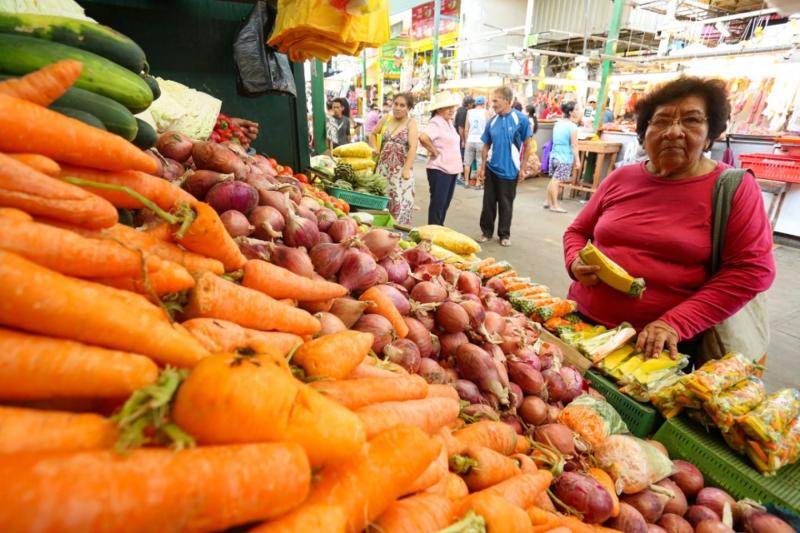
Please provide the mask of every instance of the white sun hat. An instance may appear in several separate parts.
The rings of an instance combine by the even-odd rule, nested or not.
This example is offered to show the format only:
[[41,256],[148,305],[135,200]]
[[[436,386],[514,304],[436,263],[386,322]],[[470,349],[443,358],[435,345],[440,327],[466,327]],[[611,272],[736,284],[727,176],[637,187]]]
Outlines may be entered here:
[[456,107],[460,105],[460,102],[456,95],[447,91],[442,91],[434,95],[428,107],[429,111],[433,111],[444,108],[451,107]]

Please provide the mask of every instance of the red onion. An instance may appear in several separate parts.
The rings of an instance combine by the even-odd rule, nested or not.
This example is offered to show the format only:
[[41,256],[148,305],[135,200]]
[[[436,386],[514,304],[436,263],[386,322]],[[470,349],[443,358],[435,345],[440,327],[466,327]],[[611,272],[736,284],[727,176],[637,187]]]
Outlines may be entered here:
[[441,274],[443,278],[449,285],[456,286],[461,273],[462,272],[452,265],[443,265]]
[[156,149],[164,156],[175,160],[179,162],[184,162],[192,155],[193,141],[190,137],[180,132],[174,131],[168,131],[161,134],[158,138],[156,144]]
[[309,196],[303,196],[300,201],[299,206],[309,210],[315,212],[321,209],[322,207],[315,199]]
[[285,226],[285,220],[278,210],[270,206],[256,206],[250,214],[249,218],[255,229],[253,233],[255,237],[266,240],[273,240],[282,236],[282,232]]
[[331,237],[326,233],[322,231],[320,233],[319,243],[333,243],[333,241]]
[[403,252],[403,256],[414,270],[420,265],[436,262],[435,258],[427,251],[419,245],[415,247],[408,249]]
[[384,258],[390,253],[394,251],[400,238],[399,234],[380,228],[375,228],[370,230],[362,238],[363,241],[378,261]]
[[392,362],[401,366],[411,373],[415,373],[419,370],[421,362],[421,357],[419,349],[415,343],[407,339],[397,339],[383,347],[383,354]]
[[192,160],[197,169],[212,170],[227,173],[241,174],[244,170],[244,164],[237,155],[227,148],[216,143],[210,142],[197,142],[193,144],[192,153]]
[[711,520],[707,520],[696,524],[698,525],[694,528],[695,533],[736,533],[733,529],[722,522],[718,521]]
[[417,281],[413,276],[409,275],[406,279],[405,281],[401,282],[401,284],[407,291],[411,291],[416,285]]
[[348,297],[334,299],[333,303],[329,312],[337,317],[343,322],[346,327],[350,328],[360,319],[369,303],[364,302]]
[[482,302],[479,297],[473,294],[465,293],[461,293],[460,296],[462,302],[465,301],[469,301],[477,303],[482,306],[481,307],[483,310]]
[[330,279],[338,273],[343,263],[348,250],[342,244],[334,243],[319,243],[311,249],[309,255],[314,268],[323,278]]
[[434,317],[432,312],[431,312],[418,309],[413,312],[415,317],[428,331],[432,331],[435,326],[435,322]]
[[163,178],[164,166],[164,159],[162,155],[157,152],[153,147],[149,149],[144,151],[145,155],[152,159],[156,162],[157,166],[157,170],[151,174]]
[[440,341],[438,336],[430,333],[431,348],[431,352],[430,357],[438,358],[440,353],[441,349]]
[[491,311],[496,313],[502,316],[508,316],[511,312],[513,310],[510,304],[505,300],[501,298],[493,296],[488,296],[484,301],[484,306],[487,311]]
[[389,281],[389,282],[401,284],[409,277],[411,271],[408,262],[400,256],[392,255],[390,255],[380,260],[379,264],[386,269]]
[[313,223],[317,227],[318,222],[316,216],[314,212],[302,206],[296,206],[294,209],[295,214],[296,214],[303,218],[307,219]]
[[492,336],[497,335],[499,336],[503,334],[505,329],[505,321],[501,315],[493,311],[486,311],[483,326],[484,335],[485,334]]
[[161,177],[171,182],[174,182],[183,177],[186,172],[182,163],[170,158],[164,158],[164,162],[162,166],[162,170]]
[[227,148],[239,156],[243,158],[248,157],[246,150],[242,145],[237,142],[233,141],[225,141],[219,144]]
[[416,301],[424,304],[427,303],[436,303],[443,302],[447,297],[447,291],[439,285],[428,281],[424,281],[415,285],[410,294],[411,298]]
[[373,314],[365,314],[358,320],[352,328],[357,331],[367,332],[372,334],[374,338],[372,349],[376,354],[380,354],[388,343],[392,341],[394,335],[394,331],[389,321],[381,315]]
[[327,232],[330,235],[334,242],[343,242],[353,237],[357,231],[357,224],[354,219],[347,217],[342,217],[332,222]]
[[341,268],[339,272],[339,283],[350,291],[358,291],[365,290],[375,284],[378,278],[377,265],[372,257],[368,254],[355,249],[350,249],[346,254]]
[[323,207],[316,212],[316,218],[319,230],[322,232],[326,232],[337,218],[336,214],[329,208]]
[[440,355],[447,358],[453,356],[461,345],[469,343],[468,337],[462,331],[457,333],[444,334],[439,336],[440,348]]
[[261,205],[270,206],[278,210],[284,218],[285,222],[288,219],[290,209],[288,196],[286,194],[276,190],[259,189],[259,204]]
[[290,211],[284,233],[284,240],[289,246],[296,247],[303,247],[309,250],[319,243],[319,231],[316,222],[296,215]]
[[479,295],[481,286],[481,281],[479,276],[472,272],[466,271],[461,273],[458,278],[457,285],[458,290],[467,294]]
[[710,487],[705,487],[699,491],[695,500],[695,504],[707,507],[716,512],[718,516],[722,517],[723,515],[724,504],[727,503],[733,508],[736,502],[728,493],[721,489]]
[[435,361],[432,359],[422,357],[419,368],[416,372],[430,384],[445,384],[450,382],[450,378],[446,370]]
[[211,205],[217,212],[221,213],[225,211],[232,210],[240,211],[246,215],[258,204],[258,193],[252,186],[240,181],[224,181],[213,186],[206,195],[205,201]]
[[492,278],[487,281],[486,286],[489,289],[493,290],[497,295],[501,297],[505,295],[506,291],[505,285],[501,279],[496,278]]
[[541,362],[539,358],[532,349],[528,346],[519,347],[512,352],[515,358],[520,361],[524,362],[530,365],[538,371],[541,371]]
[[315,271],[307,252],[302,248],[294,248],[282,245],[270,243],[269,247],[270,253],[270,262],[291,271],[296,274],[312,279],[314,278]]
[[716,512],[709,508],[701,505],[691,505],[687,510],[684,516],[693,527],[696,527],[700,522],[708,520],[715,520],[719,521],[721,518]]
[[459,304],[466,311],[469,318],[469,326],[472,330],[477,331],[483,325],[486,314],[482,306],[479,302],[471,301],[464,301]]
[[270,253],[269,248],[270,243],[266,241],[262,241],[255,239],[244,237],[239,237],[234,239],[243,255],[248,259],[260,259],[269,260]]
[[319,312],[314,315],[320,322],[322,327],[317,334],[318,337],[344,331],[348,329],[342,321],[335,315],[329,312]]
[[438,326],[448,333],[456,333],[464,331],[469,325],[470,318],[466,310],[461,305],[448,301],[441,304],[436,311],[436,322]]
[[383,267],[379,265],[376,266],[377,277],[375,283],[378,284],[384,284],[388,283],[388,275]]
[[426,281],[439,280],[444,268],[443,263],[427,263],[422,265],[418,265],[414,270],[414,276],[421,281]]
[[509,354],[513,353],[516,349],[520,347],[522,343],[521,337],[517,333],[510,332],[506,328],[505,334],[501,337],[501,341],[499,345],[502,350],[504,354]]
[[426,358],[432,355],[432,335],[421,322],[414,318],[406,316],[403,318],[409,330],[406,338],[410,340],[416,344],[420,352],[421,357]]
[[411,310],[411,306],[407,296],[394,287],[384,284],[380,284],[375,287],[384,294],[391,300],[395,307],[401,315],[408,315]]
[[585,381],[578,370],[572,367],[564,366],[559,371],[565,385],[565,389],[561,397],[561,402],[568,403],[582,394]]
[[550,402],[557,402],[561,401],[566,388],[563,378],[558,371],[551,369],[547,369],[542,372],[542,376],[544,377],[546,383]]
[[247,217],[241,212],[234,210],[229,210],[220,214],[220,218],[227,231],[231,237],[235,237],[248,236],[253,232],[254,228],[250,223]]
[[500,416],[500,421],[508,425],[513,428],[518,435],[524,435],[524,428],[522,424],[518,418],[514,415],[510,414],[505,414]]

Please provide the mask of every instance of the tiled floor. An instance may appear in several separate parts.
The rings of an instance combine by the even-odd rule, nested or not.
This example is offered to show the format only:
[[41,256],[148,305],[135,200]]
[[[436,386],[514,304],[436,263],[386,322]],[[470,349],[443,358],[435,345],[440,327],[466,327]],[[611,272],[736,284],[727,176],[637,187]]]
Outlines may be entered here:
[[[518,188],[512,231],[512,247],[502,249],[496,240],[484,245],[485,254],[509,260],[517,271],[549,286],[554,295],[565,295],[570,281],[563,264],[561,238],[564,230],[582,206],[577,200],[569,200],[562,203],[569,213],[563,214],[551,213],[542,209],[546,179],[534,179],[526,182]],[[772,337],[765,380],[770,391],[782,386],[800,386],[800,292],[800,249],[780,245],[775,251],[778,268],[778,276],[768,295]],[[478,220],[483,192],[457,187],[447,218],[447,225],[472,236],[479,235]],[[415,169],[417,202],[421,209],[416,212],[414,222],[421,225],[427,222],[428,186],[423,164],[418,162]]]

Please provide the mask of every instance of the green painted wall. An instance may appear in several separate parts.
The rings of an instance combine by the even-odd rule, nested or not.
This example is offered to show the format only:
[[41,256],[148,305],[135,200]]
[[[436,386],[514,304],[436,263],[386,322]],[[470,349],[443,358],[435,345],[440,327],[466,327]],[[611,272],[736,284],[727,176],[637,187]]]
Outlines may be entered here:
[[236,33],[251,9],[251,4],[211,0],[88,0],[81,2],[88,16],[133,38],[146,52],[152,74],[167,79],[171,79],[212,95],[222,100],[222,112],[230,116],[247,118],[260,123],[260,134],[253,146],[260,152],[268,154],[295,169],[308,166],[308,136],[306,116],[305,82],[302,64],[293,64],[298,98],[271,95],[254,98],[240,97],[236,91],[236,79],[232,53],[232,44]]

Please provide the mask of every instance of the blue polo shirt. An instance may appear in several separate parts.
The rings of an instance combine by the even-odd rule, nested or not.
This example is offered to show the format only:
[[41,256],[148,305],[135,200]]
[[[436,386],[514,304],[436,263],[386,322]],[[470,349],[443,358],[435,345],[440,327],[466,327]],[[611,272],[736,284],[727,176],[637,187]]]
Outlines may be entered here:
[[507,115],[497,115],[488,121],[482,137],[482,143],[491,146],[491,153],[487,165],[488,169],[501,179],[516,180],[519,173],[520,163],[520,151],[524,141],[533,136],[529,118],[513,108]]

